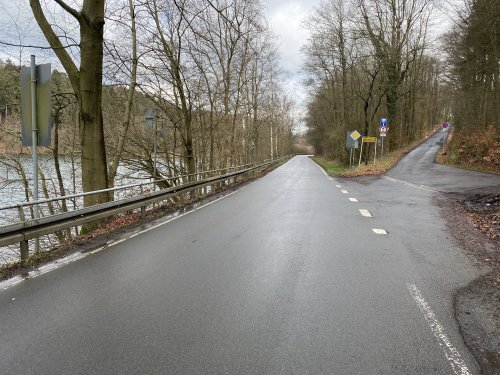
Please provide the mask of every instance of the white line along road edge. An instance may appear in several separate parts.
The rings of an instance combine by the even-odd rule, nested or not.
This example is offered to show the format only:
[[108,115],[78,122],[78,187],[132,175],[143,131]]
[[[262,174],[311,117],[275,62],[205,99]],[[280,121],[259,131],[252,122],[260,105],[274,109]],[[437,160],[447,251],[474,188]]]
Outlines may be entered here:
[[69,255],[39,267],[39,268],[29,272],[27,276],[17,276],[0,282],[0,291],[6,290],[22,282],[36,278],[63,266],[77,261],[89,256],[117,245],[123,242],[167,224],[215,203],[245,189],[257,181],[254,181],[233,191],[219,197],[215,199],[190,210],[170,217],[167,216],[164,221],[160,221],[159,223],[138,232],[136,232],[128,236],[111,241],[106,244],[95,249],[84,253],[78,252]]
[[442,348],[447,359],[456,375],[472,375],[461,357],[457,349],[452,345],[451,341],[446,334],[443,327],[436,318],[434,313],[418,289],[415,284],[407,284],[407,287],[420,310],[423,314],[426,321],[434,335],[437,339],[439,344]]

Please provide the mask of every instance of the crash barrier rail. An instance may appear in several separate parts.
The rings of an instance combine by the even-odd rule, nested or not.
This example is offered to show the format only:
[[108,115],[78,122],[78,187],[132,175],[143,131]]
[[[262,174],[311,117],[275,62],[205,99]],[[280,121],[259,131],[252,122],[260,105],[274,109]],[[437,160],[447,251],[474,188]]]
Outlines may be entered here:
[[[29,257],[28,241],[87,223],[103,219],[129,211],[140,208],[142,217],[146,214],[147,206],[199,189],[220,183],[228,184],[234,182],[235,177],[263,171],[272,165],[281,163],[290,157],[286,156],[254,166],[248,167],[221,175],[193,181],[164,189],[146,192],[135,196],[91,206],[36,219],[25,219],[24,209],[51,202],[76,198],[88,195],[114,191],[137,186],[143,186],[153,182],[134,184],[84,193],[61,196],[53,198],[28,202],[23,202],[8,206],[0,207],[0,210],[14,209],[18,210],[21,221],[16,223],[0,226],[0,247],[20,243],[21,261]],[[161,180],[177,180],[194,176],[192,175],[177,176]],[[211,174],[218,171],[196,173],[197,176]]]

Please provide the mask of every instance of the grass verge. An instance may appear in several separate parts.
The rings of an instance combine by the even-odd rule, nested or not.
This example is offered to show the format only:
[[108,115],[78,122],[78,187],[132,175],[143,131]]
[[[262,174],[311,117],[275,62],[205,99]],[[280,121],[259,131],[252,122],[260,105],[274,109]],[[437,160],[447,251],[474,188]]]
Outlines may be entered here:
[[363,162],[359,167],[356,162],[354,167],[350,168],[337,161],[328,160],[320,156],[311,157],[311,159],[324,169],[330,176],[351,177],[371,175],[380,175],[386,172],[394,166],[407,154],[423,141],[417,141],[407,146],[385,154],[382,158],[378,158],[374,165],[372,159],[366,166]]

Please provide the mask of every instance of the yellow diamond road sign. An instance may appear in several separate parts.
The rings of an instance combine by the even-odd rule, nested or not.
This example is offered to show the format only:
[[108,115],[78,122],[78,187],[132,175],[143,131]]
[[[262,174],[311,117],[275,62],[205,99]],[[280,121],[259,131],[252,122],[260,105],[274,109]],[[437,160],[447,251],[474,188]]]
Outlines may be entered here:
[[356,130],[354,131],[350,134],[350,137],[354,140],[356,140],[362,135]]

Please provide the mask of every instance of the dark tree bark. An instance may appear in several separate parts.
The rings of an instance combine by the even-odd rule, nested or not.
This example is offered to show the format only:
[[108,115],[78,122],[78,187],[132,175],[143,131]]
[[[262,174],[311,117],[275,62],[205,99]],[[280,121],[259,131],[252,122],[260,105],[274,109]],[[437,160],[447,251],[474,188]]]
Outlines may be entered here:
[[[79,125],[81,141],[82,175],[82,183],[83,191],[88,192],[108,188],[108,181],[101,102],[102,92],[103,44],[104,10],[105,0],[84,0],[81,12],[76,10],[61,0],[55,0],[61,7],[78,21],[80,28],[80,68],[77,67],[57,36],[42,10],[39,0],[30,0],[30,5],[35,18],[44,35],[65,69],[77,98],[79,105]],[[84,196],[84,205],[89,206],[110,200],[107,193]],[[98,223],[90,223],[86,228],[90,230],[95,228]]]

